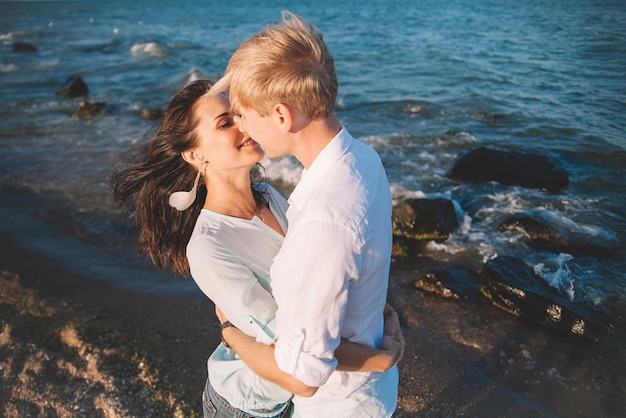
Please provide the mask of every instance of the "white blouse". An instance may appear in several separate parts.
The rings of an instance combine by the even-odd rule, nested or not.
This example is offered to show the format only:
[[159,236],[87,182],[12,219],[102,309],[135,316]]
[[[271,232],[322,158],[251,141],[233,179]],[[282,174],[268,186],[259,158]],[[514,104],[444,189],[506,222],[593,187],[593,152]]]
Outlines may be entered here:
[[[277,306],[272,295],[270,273],[270,266],[284,240],[283,236],[264,223],[257,217],[247,220],[229,216],[202,209],[187,247],[187,255],[193,279],[202,290],[237,328],[261,342],[271,344],[274,338],[274,318]],[[209,381],[215,390],[233,406],[248,412],[264,410],[270,410],[278,404],[288,401],[292,395],[282,387],[259,377],[247,367],[234,351],[220,344],[208,360]],[[285,214],[288,206],[286,200],[271,185],[262,184],[268,191],[269,207],[285,233],[287,232],[287,220]]]

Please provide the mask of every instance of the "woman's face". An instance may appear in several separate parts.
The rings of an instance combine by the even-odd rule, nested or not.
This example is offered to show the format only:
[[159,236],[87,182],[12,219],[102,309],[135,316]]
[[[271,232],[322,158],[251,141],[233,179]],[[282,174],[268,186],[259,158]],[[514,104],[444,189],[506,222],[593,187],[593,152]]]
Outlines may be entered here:
[[260,145],[249,137],[247,133],[240,131],[233,114],[229,112],[230,104],[227,98],[222,96],[212,97],[205,96],[200,98],[194,107],[194,111],[199,121],[196,131],[198,142],[196,151],[209,161],[212,170],[229,170],[241,168],[249,169],[263,158],[264,152]]

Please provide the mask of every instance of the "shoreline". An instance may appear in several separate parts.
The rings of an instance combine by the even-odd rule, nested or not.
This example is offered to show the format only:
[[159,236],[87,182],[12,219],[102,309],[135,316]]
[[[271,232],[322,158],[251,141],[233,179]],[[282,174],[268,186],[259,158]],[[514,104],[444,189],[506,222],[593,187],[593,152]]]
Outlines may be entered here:
[[[5,417],[44,416],[73,417],[105,416],[110,417],[147,416],[202,417],[200,396],[206,379],[206,359],[219,340],[219,330],[212,303],[201,294],[168,296],[142,294],[117,288],[100,280],[73,272],[49,258],[25,249],[4,235],[0,235],[0,314],[1,318],[0,341],[0,410]],[[415,273],[412,266],[393,264],[389,300],[400,315],[407,345],[401,364],[398,408],[395,417],[488,416],[508,417],[620,416],[626,404],[624,400],[626,351],[624,333],[613,336],[614,343],[590,343],[560,339],[510,316],[484,302],[453,302],[431,297],[411,288]]]

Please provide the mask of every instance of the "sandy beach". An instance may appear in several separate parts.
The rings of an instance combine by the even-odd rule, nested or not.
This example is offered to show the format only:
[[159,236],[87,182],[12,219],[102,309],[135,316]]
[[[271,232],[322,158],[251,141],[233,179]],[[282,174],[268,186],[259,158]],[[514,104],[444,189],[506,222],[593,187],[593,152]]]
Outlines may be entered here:
[[[51,260],[29,252],[4,237],[0,237],[0,380],[0,414],[9,417],[201,417],[200,395],[206,376],[205,362],[208,354],[220,340],[212,304],[201,295],[171,298],[143,295],[121,290],[93,279],[67,271]],[[401,376],[397,417],[618,417],[624,409],[625,340],[619,330],[609,344],[566,340],[522,322],[481,301],[463,303],[441,300],[413,289],[414,266],[394,264],[389,299],[401,316],[407,344],[405,356],[400,365]]]

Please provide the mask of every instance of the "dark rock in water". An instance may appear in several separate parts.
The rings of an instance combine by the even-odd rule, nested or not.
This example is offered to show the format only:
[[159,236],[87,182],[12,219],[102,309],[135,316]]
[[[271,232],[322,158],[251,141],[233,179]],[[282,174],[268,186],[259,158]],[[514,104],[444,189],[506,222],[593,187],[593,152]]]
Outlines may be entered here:
[[447,174],[449,178],[462,181],[482,182],[495,181],[505,185],[515,185],[543,190],[552,192],[564,189],[569,185],[569,179],[567,173],[563,170],[556,169],[554,164],[547,158],[541,155],[491,149],[484,147],[479,147],[459,156]]
[[143,109],[141,113],[141,117],[142,119],[151,121],[154,120],[160,120],[163,114],[163,110],[161,109]]
[[66,80],[65,84],[61,88],[57,90],[57,94],[62,97],[67,98],[75,98],[89,96],[88,88],[86,84],[81,77],[71,77]]
[[414,198],[408,199],[396,205],[393,209],[392,217],[393,231],[394,235],[401,236],[416,240],[431,240],[442,241],[447,239],[451,233],[455,231],[459,226],[453,202],[451,200],[439,198],[427,199]]
[[533,216],[529,214],[522,213],[513,215],[500,224],[497,229],[500,231],[509,230],[518,230],[525,233],[529,237],[530,245],[536,248],[559,253],[566,253],[576,256],[607,257],[612,255],[615,250],[615,244],[614,240],[582,235],[571,231],[567,231],[555,225],[550,225],[547,220],[542,219],[538,216]]
[[445,298],[462,299],[468,299],[478,295],[480,290],[479,287],[479,274],[465,267],[451,267],[447,268],[437,268],[428,270],[415,282],[415,286],[422,290]]
[[469,114],[474,118],[483,119],[490,119],[494,120],[503,119],[505,118],[505,115],[499,114],[493,114],[486,112],[473,112]]
[[415,198],[406,200],[398,204],[393,208],[392,219],[394,242],[394,255],[403,256],[409,255],[413,248],[421,242],[446,240],[459,226],[453,202],[451,200],[438,198],[432,199],[423,199]]
[[484,264],[481,274],[481,293],[495,305],[517,317],[524,318],[551,328],[562,334],[583,337],[598,341],[606,335],[611,327],[609,315],[585,305],[577,304],[570,301],[551,287],[541,278],[534,274],[533,270],[522,260],[514,257],[500,256]]
[[37,47],[31,44],[20,42],[16,42],[13,44],[12,51],[14,53],[21,53],[32,52],[37,51]]
[[79,107],[73,114],[74,117],[83,118],[88,118],[105,114],[107,110],[105,109],[106,103],[102,102],[91,103],[87,102],[82,102]]

